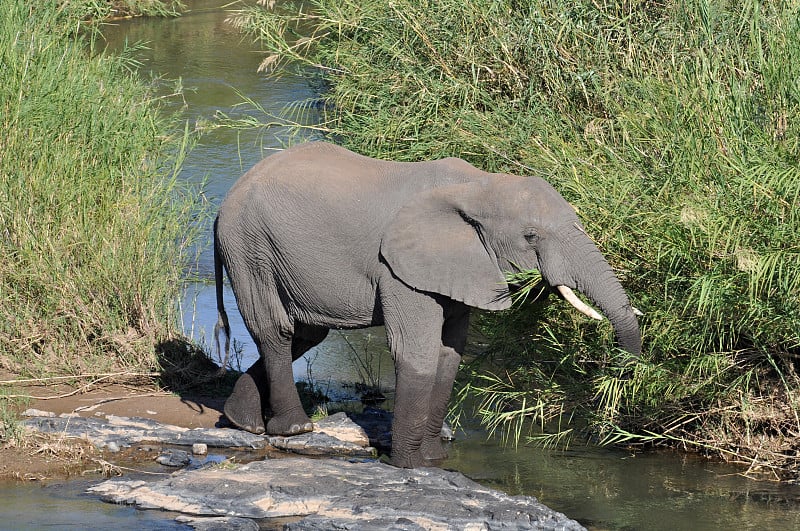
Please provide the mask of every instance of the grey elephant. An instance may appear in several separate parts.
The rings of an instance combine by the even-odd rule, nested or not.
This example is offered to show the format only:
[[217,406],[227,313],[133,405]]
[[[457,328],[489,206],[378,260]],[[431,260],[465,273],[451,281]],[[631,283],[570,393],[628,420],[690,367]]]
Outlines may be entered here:
[[510,289],[503,272],[538,269],[547,285],[586,314],[599,319],[600,315],[574,295],[574,288],[586,295],[610,319],[619,346],[636,357],[641,351],[641,336],[634,308],[608,263],[583,229],[573,208],[553,187],[540,178],[487,173],[457,158],[415,163],[400,163],[371,159],[327,143],[306,143],[265,158],[240,178],[223,201],[214,225],[214,241],[218,319],[217,329],[230,333],[222,298],[223,265],[227,271],[243,320],[259,351],[260,359],[239,377],[223,411],[236,426],[255,433],[293,435],[313,429],[303,409],[293,381],[292,362],[324,339],[329,330],[385,325],[397,377],[390,463],[400,467],[436,466],[447,456],[439,435],[456,373],[465,347],[470,309],[501,310],[510,307]]

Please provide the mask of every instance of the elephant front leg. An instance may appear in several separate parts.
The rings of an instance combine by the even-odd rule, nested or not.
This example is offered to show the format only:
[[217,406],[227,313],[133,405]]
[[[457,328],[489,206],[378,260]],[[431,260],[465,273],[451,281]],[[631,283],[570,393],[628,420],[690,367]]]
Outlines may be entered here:
[[405,356],[411,362],[398,364],[396,371],[397,375],[396,395],[392,431],[392,441],[391,464],[404,468],[413,468],[439,465],[448,457],[441,440],[441,431],[453,383],[460,361],[460,356],[451,347],[437,346],[433,350],[439,354]]
[[454,304],[447,307],[445,322],[442,331],[442,345],[439,351],[438,363],[435,382],[431,392],[430,400],[429,419],[425,429],[420,450],[423,457],[427,464],[438,466],[447,458],[447,453],[443,447],[441,434],[442,428],[453,386],[465,347],[469,323],[470,308],[461,304]]
[[444,421],[446,415],[454,381],[461,361],[461,355],[450,347],[443,346],[440,350],[439,363],[435,382],[430,394],[428,421],[424,429],[420,452],[426,466],[439,466],[448,456],[442,442],[441,432]]
[[396,395],[392,429],[392,446],[390,463],[395,466],[403,468],[413,468],[432,465],[431,459],[440,455],[443,450],[440,441],[437,449],[433,438],[430,437],[430,395],[435,382],[435,374],[423,374],[413,370],[398,369],[397,374]]
[[399,467],[410,468],[434,465],[446,456],[439,437],[454,374],[453,366],[457,367],[457,362],[450,356],[442,358],[443,346],[443,329],[452,301],[423,292],[413,290],[392,278],[386,278],[381,288],[381,300],[387,335],[394,360],[397,379],[392,434],[391,464]]

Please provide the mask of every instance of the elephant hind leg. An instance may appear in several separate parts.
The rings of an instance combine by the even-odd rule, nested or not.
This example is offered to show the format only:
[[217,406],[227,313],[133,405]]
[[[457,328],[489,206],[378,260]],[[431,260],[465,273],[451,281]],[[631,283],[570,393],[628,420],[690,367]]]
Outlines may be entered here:
[[224,404],[223,412],[230,422],[240,429],[256,434],[263,434],[266,429],[264,419],[265,409],[269,407],[269,393],[263,360],[259,359],[248,368],[246,372],[241,374],[235,384],[232,392]]
[[[270,394],[265,361],[260,357],[238,379],[231,394],[225,402],[224,411],[227,418],[236,426],[252,433],[261,434],[268,430],[264,420],[273,416],[270,406]],[[309,350],[323,341],[328,333],[328,328],[299,324],[295,328],[292,338],[292,361],[297,360]]]

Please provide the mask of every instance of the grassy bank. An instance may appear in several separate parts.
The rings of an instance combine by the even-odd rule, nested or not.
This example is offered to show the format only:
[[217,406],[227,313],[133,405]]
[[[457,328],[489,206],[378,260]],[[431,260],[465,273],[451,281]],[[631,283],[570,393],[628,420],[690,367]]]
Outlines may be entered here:
[[177,16],[184,5],[180,0],[71,0],[67,2],[60,2],[61,6],[58,8],[69,18],[74,21],[100,21],[109,19],[142,16],[170,17]]
[[[589,323],[559,303],[519,308],[506,315],[485,317],[482,324],[492,340],[496,373],[479,371],[462,392],[477,398],[488,426],[522,441],[534,438],[551,441],[580,435],[623,444],[670,444],[708,451],[781,477],[796,476],[800,425],[797,366],[800,355],[800,168],[800,9],[792,2],[618,2],[500,1],[313,0],[300,6],[244,9],[232,21],[261,40],[270,51],[262,66],[267,71],[283,66],[304,68],[323,87],[326,106],[324,130],[339,142],[367,154],[408,161],[456,154],[488,170],[543,176],[552,182],[575,206],[631,294],[635,305],[647,313],[642,320],[646,354],[630,380],[616,379],[608,325]],[[571,417],[589,421],[570,425]]]
[[118,373],[150,373],[161,369],[158,355],[177,339],[176,306],[196,204],[192,192],[183,188],[175,179],[188,139],[176,119],[160,111],[149,85],[130,71],[132,57],[90,56],[88,42],[92,35],[80,22],[106,13],[109,2],[31,2],[0,0],[0,164],[0,342],[0,368],[29,377]]

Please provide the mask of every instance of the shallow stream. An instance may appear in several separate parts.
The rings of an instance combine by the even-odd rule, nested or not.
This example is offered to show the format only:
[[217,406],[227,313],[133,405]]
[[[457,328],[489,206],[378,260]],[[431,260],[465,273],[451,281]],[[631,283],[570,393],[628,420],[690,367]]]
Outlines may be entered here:
[[[568,452],[524,447],[507,449],[475,427],[458,434],[445,467],[457,470],[486,485],[513,494],[531,495],[593,529],[800,529],[800,487],[744,479],[740,468],[671,452],[633,455],[624,451],[574,445]],[[110,48],[119,50],[127,43],[145,42],[148,48],[137,53],[144,73],[153,72],[167,79],[181,79],[186,95],[175,104],[185,104],[189,121],[211,118],[218,110],[234,116],[252,112],[239,105],[243,94],[276,115],[289,103],[314,98],[314,92],[305,80],[289,74],[270,80],[255,71],[263,57],[248,39],[226,24],[223,0],[186,1],[191,11],[177,19],[145,19],[119,22],[105,30]],[[88,481],[75,480],[59,483],[0,486],[0,529],[184,529],[172,520],[174,515],[106,504],[84,494]],[[188,158],[182,174],[186,180],[206,183],[205,194],[216,205],[243,171],[287,141],[282,130],[238,131],[222,129],[206,134]],[[331,334],[324,343],[294,364],[297,379],[311,378],[343,396],[351,391],[336,382],[360,382],[359,359],[375,363],[373,371],[387,389],[393,386],[393,371],[380,329]],[[201,281],[189,287],[182,303],[186,332],[209,345],[216,316],[213,285],[202,280],[213,279],[213,263],[209,247],[200,256],[195,274]],[[227,292],[227,301],[242,368],[246,368],[256,357],[254,347],[235,311],[233,295]],[[164,81],[165,93],[169,93],[169,83]]]

